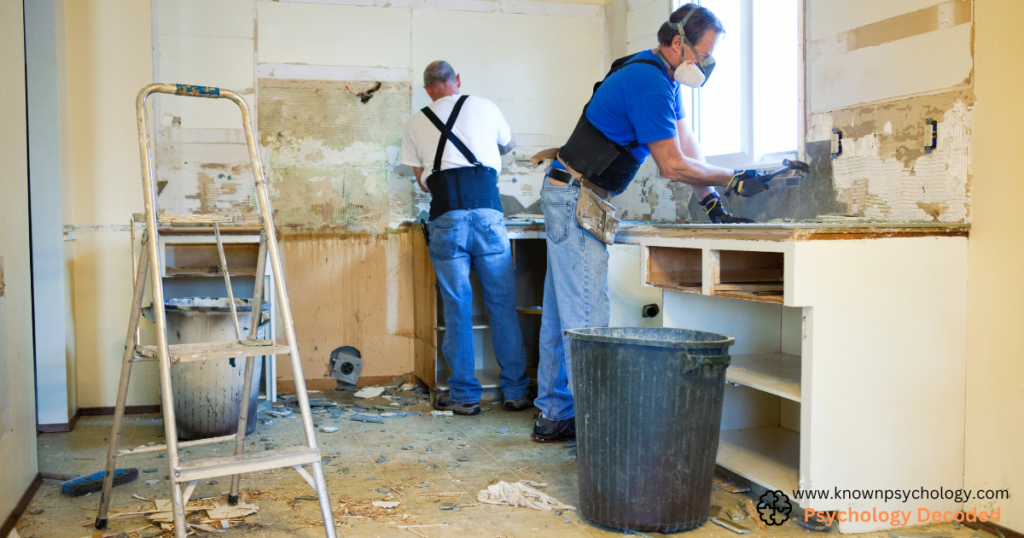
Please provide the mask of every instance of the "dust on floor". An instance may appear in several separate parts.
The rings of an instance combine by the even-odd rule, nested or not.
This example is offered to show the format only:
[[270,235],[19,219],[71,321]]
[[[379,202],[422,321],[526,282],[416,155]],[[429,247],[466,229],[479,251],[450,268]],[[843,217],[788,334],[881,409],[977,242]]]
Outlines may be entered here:
[[[385,419],[385,424],[356,422],[332,407],[319,416],[323,426],[338,427],[337,433],[317,432],[340,537],[402,536],[453,537],[599,537],[623,534],[591,524],[576,511],[546,512],[477,503],[477,493],[498,481],[528,480],[549,484],[543,491],[563,503],[579,506],[578,482],[573,449],[562,444],[539,444],[529,440],[533,411],[506,412],[497,404],[483,406],[487,411],[475,417],[432,417],[425,400],[404,408],[411,416]],[[323,536],[317,502],[295,499],[315,494],[293,469],[279,469],[245,475],[241,483],[249,501],[258,504],[261,511],[220,535],[229,538],[243,536]],[[78,538],[91,535],[99,497],[98,493],[72,499],[61,494],[57,483],[46,482],[37,493],[16,528],[23,538]],[[40,470],[68,474],[87,474],[103,468],[112,417],[83,417],[73,432],[38,436]],[[147,510],[153,504],[134,498],[169,498],[167,459],[156,453],[125,457],[118,466],[140,468],[139,481],[116,488],[111,513]],[[256,431],[247,438],[247,451],[301,444],[303,434],[298,412],[289,417],[258,424]],[[159,415],[132,415],[125,420],[122,445],[133,446],[162,442],[162,421]],[[947,524],[916,528],[913,535],[958,538],[991,537],[985,533]],[[751,529],[755,538],[802,535],[819,536],[790,522],[763,532],[749,519],[735,522]],[[390,399],[353,400],[351,392],[315,394],[332,401],[369,407],[390,405]],[[229,454],[233,447],[223,444],[181,450],[183,460]],[[684,535],[688,538],[735,538],[733,533],[710,522]],[[740,514],[744,496],[716,489],[711,502]],[[224,494],[230,486],[229,476],[215,482],[202,480],[193,495]],[[144,518],[111,521],[109,535],[140,529],[148,523]],[[394,509],[373,508],[371,501],[399,501]],[[863,536],[886,538],[886,533],[875,532]],[[396,528],[408,525],[429,525],[409,530]],[[454,505],[460,510],[442,509],[442,505]],[[266,421],[265,405],[259,416]]]

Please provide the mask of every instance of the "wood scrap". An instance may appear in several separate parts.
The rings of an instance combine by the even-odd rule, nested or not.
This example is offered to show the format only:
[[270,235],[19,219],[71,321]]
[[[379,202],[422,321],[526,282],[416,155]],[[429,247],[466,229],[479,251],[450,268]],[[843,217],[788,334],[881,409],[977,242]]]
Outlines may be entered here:
[[747,513],[750,517],[757,525],[759,529],[763,531],[768,529],[767,525],[762,521],[757,510],[756,506],[752,500],[748,498],[744,498],[744,506]]
[[714,485],[730,493],[744,493],[750,491],[749,487],[737,485],[716,474],[713,479]]

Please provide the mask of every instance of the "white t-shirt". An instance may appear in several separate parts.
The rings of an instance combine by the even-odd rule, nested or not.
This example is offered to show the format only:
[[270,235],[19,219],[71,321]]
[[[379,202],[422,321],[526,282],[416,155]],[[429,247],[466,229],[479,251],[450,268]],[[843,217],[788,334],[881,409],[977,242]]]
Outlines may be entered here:
[[[464,103],[452,131],[469,149],[481,164],[501,172],[502,164],[498,146],[508,144],[511,139],[511,130],[497,105],[488,99],[471,95]],[[424,184],[432,171],[441,132],[426,116],[421,110],[412,116],[407,123],[404,134],[401,156],[401,164],[424,168],[423,180]],[[449,140],[445,146],[440,170],[473,166]],[[446,96],[432,103],[428,106],[440,120],[445,124],[460,95]]]

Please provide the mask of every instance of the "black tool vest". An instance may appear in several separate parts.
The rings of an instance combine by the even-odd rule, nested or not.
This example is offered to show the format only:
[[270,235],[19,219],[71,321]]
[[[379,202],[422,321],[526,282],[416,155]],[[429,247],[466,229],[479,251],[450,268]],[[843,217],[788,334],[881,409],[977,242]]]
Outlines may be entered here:
[[[469,96],[463,95],[457,101],[445,125],[428,106],[421,109],[425,115],[441,132],[432,171],[427,180],[427,185],[432,195],[429,217],[432,221],[450,211],[464,209],[477,209],[488,208],[502,211],[499,192],[497,186],[497,171],[481,164],[472,152],[452,131],[463,104]],[[473,166],[441,170],[442,158],[448,139]]]
[[[616,195],[623,192],[635,176],[642,163],[632,154],[632,150],[639,146],[639,142],[635,140],[625,145],[618,145],[588,121],[586,113],[588,102],[577,125],[566,144],[559,151],[559,158],[592,183]],[[642,59],[630,61],[636,54],[615,60],[605,79],[616,71],[630,65],[641,63],[651,65],[663,72],[665,66],[652,60]],[[593,86],[595,94],[604,79]]]

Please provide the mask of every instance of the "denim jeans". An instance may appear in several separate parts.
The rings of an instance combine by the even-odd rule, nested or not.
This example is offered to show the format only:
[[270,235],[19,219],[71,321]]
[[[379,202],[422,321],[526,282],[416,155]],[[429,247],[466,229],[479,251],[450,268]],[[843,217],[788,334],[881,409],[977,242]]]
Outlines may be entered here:
[[494,352],[501,371],[499,380],[505,401],[526,399],[529,381],[526,371],[526,353],[517,313],[514,306],[515,278],[509,241],[501,212],[491,209],[451,210],[429,224],[429,254],[434,267],[444,306],[443,354],[452,372],[448,380],[451,400],[458,403],[475,403],[480,400],[481,386],[475,375],[474,343],[471,315],[473,296],[470,280],[470,269],[474,268],[482,285],[483,299],[488,312]]
[[546,419],[555,421],[568,419],[575,415],[572,392],[572,363],[569,337],[564,335],[565,330],[607,326],[610,318],[610,306],[608,290],[608,252],[605,244],[580,227],[574,214],[579,193],[579,186],[554,186],[545,178],[541,196],[546,232],[547,260],[541,328],[539,340],[538,396],[534,403]]

